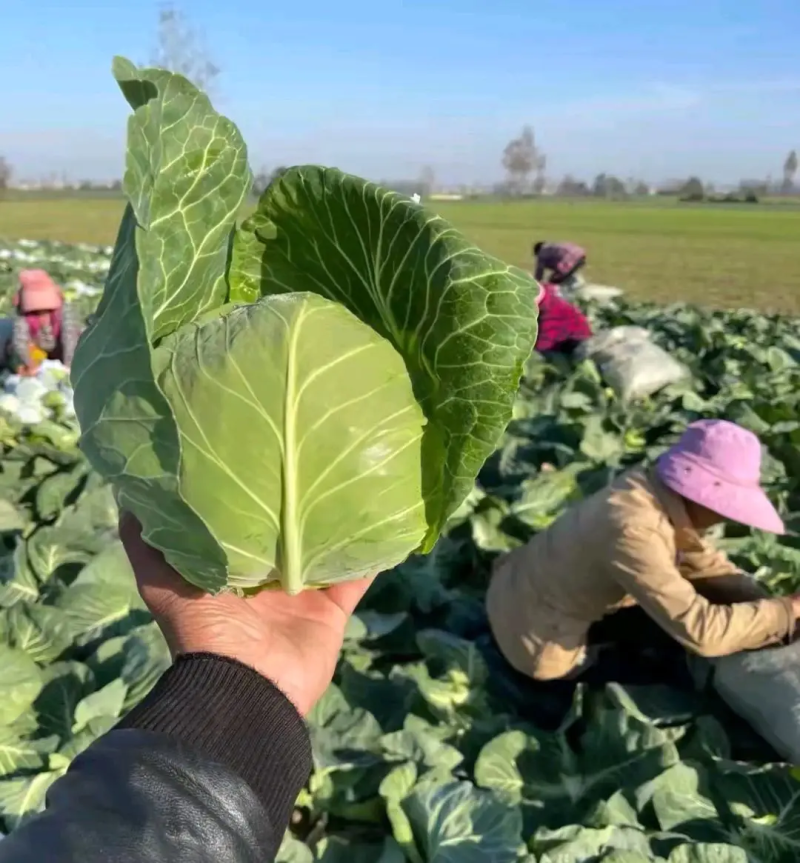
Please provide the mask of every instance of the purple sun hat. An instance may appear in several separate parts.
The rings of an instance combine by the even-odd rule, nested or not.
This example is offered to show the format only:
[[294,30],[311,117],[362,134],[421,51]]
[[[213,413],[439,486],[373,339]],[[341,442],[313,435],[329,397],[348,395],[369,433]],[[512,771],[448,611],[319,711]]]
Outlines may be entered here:
[[720,420],[701,420],[688,426],[678,442],[659,458],[656,467],[658,475],[668,488],[685,498],[703,506],[729,520],[776,534],[785,533],[783,521],[760,485],[761,445],[755,434],[731,422]]

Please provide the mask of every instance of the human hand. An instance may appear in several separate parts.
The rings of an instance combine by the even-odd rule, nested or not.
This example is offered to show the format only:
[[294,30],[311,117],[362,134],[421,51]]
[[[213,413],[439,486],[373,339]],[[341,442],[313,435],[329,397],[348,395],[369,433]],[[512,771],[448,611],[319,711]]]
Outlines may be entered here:
[[310,590],[293,597],[277,590],[264,590],[256,595],[244,598],[229,594],[209,595],[187,582],[167,563],[159,552],[147,545],[141,537],[141,526],[131,514],[123,513],[120,520],[120,535],[134,572],[139,591],[165,637],[174,658],[183,654],[203,652],[228,657],[247,665],[271,681],[289,698],[301,715],[306,716],[331,681],[342,644],[346,623],[371,582],[370,578],[343,583],[324,590]]

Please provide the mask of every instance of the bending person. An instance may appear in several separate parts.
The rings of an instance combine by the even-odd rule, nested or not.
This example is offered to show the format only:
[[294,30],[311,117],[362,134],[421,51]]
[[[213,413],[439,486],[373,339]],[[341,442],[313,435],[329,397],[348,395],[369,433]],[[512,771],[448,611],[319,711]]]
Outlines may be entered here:
[[22,270],[19,275],[19,288],[13,300],[17,313],[14,319],[11,340],[11,368],[19,374],[28,375],[35,373],[41,361],[46,359],[59,360],[66,366],[70,366],[80,332],[79,322],[74,318],[71,306],[66,302],[61,289],[44,270]]
[[114,728],[86,749],[47,793],[47,808],[0,842],[0,863],[174,863],[267,863],[275,858],[297,797],[312,767],[309,735],[303,719],[331,682],[348,618],[369,585],[368,579],[292,596],[269,590],[245,599],[229,594],[209,596],[185,582],[140,538],[138,523],[124,516],[120,531],[142,595],[167,639],[175,661],[150,694]]
[[581,343],[592,336],[591,324],[581,310],[560,296],[554,284],[541,285],[537,299],[538,311],[538,329],[535,350],[544,355],[559,354],[570,356]]
[[610,640],[632,641],[632,618],[625,610],[638,605],[651,629],[634,621],[643,648],[663,635],[693,653],[711,658],[792,640],[800,607],[800,596],[768,598],[758,584],[713,547],[703,533],[726,519],[773,533],[783,533],[783,522],[760,486],[761,447],[756,436],[731,422],[708,420],[691,424],[678,442],[649,469],[635,469],[621,475],[609,487],[575,505],[545,531],[497,562],[487,595],[487,610],[494,644],[517,672],[540,681],[581,677],[598,657],[600,645]]

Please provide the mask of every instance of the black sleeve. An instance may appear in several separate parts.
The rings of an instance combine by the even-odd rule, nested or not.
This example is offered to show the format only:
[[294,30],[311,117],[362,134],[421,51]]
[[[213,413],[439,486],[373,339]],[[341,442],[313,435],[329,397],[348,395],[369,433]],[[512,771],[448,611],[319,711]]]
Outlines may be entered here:
[[46,810],[0,842],[0,863],[243,863],[266,863],[273,860],[289,821],[296,797],[311,771],[310,740],[302,719],[284,695],[256,672],[239,663],[211,655],[197,654],[179,658],[144,701],[115,727],[76,758],[67,773],[49,789]]

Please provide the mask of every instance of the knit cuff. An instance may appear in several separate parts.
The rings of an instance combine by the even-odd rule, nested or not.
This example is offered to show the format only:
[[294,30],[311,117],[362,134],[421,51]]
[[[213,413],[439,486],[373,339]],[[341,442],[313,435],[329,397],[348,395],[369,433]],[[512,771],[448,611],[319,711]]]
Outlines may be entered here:
[[274,684],[246,665],[214,654],[196,653],[178,657],[173,666],[164,673],[148,696],[124,718],[117,727],[161,733],[204,754],[208,758],[224,765],[245,780],[259,798],[274,825],[288,824],[296,798],[313,769],[310,740],[306,726],[294,706]]

